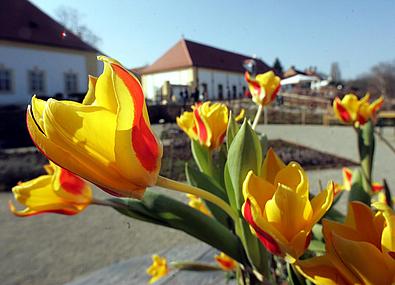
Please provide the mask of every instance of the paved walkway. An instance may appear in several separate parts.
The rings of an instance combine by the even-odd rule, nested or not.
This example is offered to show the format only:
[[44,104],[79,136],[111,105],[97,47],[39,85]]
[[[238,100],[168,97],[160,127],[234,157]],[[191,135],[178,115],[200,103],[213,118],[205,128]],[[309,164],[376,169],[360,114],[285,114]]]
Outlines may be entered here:
[[[117,262],[138,256],[149,255],[178,246],[188,245],[198,243],[195,239],[176,231],[129,219],[116,213],[112,209],[96,206],[88,207],[85,212],[73,217],[67,217],[59,215],[45,215],[28,218],[17,218],[11,215],[7,208],[7,202],[11,197],[10,193],[0,193],[0,259],[1,285],[8,285],[47,285],[63,284],[81,276]],[[354,135],[350,128],[340,127],[270,125],[268,126],[259,126],[258,130],[266,132],[271,139],[280,138],[315,148],[354,160],[358,158]],[[395,178],[392,173],[395,166],[395,157],[382,142],[378,141],[377,148],[375,177],[377,181],[386,176],[391,187],[395,189]],[[341,182],[341,169],[334,170],[310,171],[309,175],[312,189],[318,189],[318,178],[325,182],[331,179]],[[386,137],[395,145],[395,137],[392,129],[385,132]],[[154,128],[158,133],[162,127],[156,125]],[[101,191],[96,195],[103,196]],[[140,267],[140,271],[146,270]]]

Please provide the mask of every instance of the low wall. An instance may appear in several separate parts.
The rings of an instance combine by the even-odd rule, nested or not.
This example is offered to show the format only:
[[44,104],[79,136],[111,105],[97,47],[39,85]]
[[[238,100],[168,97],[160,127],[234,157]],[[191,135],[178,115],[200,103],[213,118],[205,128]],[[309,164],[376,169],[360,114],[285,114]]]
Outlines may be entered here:
[[43,165],[47,164],[48,160],[34,147],[27,147],[23,148],[8,149],[0,151],[0,191],[8,191],[20,181],[26,181],[39,176],[45,173],[43,169]]

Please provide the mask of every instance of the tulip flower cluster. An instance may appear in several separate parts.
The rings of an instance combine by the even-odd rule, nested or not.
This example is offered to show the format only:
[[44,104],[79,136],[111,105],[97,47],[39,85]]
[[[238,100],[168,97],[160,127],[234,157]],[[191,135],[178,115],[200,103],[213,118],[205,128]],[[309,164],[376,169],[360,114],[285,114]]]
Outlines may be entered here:
[[[254,131],[263,107],[271,103],[280,89],[280,79],[271,71],[254,76],[246,72],[245,78],[257,110],[253,123],[242,111],[236,118],[225,104],[206,102],[196,104],[177,118],[177,123],[190,139],[192,151],[197,167],[186,165],[188,185],[159,175],[163,148],[151,128],[143,92],[139,81],[116,60],[101,56],[105,71],[97,78],[89,77],[89,89],[82,103],[50,99],[46,101],[33,97],[27,112],[27,124],[29,132],[38,149],[50,160],[46,175],[19,184],[13,188],[15,199],[26,208],[19,211],[12,201],[8,206],[16,216],[29,216],[43,213],[78,214],[89,205],[107,206],[129,217],[182,231],[216,248],[221,253],[214,257],[218,265],[184,262],[168,264],[166,258],[155,255],[147,272],[151,277],[150,284],[169,274],[170,269],[207,270],[222,270],[235,277],[240,284],[275,284],[282,270],[277,264],[287,264],[289,284],[304,284],[305,278],[317,284],[391,284],[395,282],[395,215],[392,209],[392,198],[388,187],[372,182],[374,147],[374,126],[376,114],[383,102],[381,98],[369,104],[369,95],[360,100],[355,95],[347,94],[342,100],[335,98],[334,111],[341,122],[352,125],[357,132],[361,166],[354,170],[343,169],[344,180],[342,186],[331,181],[314,196],[306,173],[298,162],[284,163],[273,149],[268,148],[267,136]],[[190,203],[184,203],[147,188],[154,185],[187,194]],[[350,204],[347,217],[335,209],[334,205],[346,191]],[[103,200],[93,198],[90,182],[115,197]],[[375,203],[376,212],[369,207],[379,193],[380,202]]]

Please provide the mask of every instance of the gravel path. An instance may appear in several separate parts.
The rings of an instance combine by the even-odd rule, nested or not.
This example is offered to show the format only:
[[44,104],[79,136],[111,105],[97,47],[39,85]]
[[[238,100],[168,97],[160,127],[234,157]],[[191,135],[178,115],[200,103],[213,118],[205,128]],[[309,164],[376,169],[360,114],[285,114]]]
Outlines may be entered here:
[[[0,265],[1,279],[0,284],[5,285],[36,285],[52,285],[63,284],[80,276],[118,261],[166,250],[175,246],[196,243],[197,241],[183,233],[129,219],[108,208],[93,206],[88,208],[82,213],[73,217],[67,217],[59,215],[44,215],[27,218],[17,218],[8,213],[7,202],[11,197],[10,193],[0,193],[0,257],[2,261]],[[357,161],[357,151],[353,132],[350,128],[340,127],[270,125],[258,127],[260,131],[265,131],[271,139],[280,138],[311,147]],[[395,157],[379,139],[377,145],[375,180],[380,181],[382,177],[387,177],[390,187],[395,188],[395,177],[393,171],[395,164]],[[332,169],[321,171],[309,171],[311,189],[318,189],[318,180],[321,179],[324,184],[331,179],[341,182],[341,169]],[[387,138],[395,145],[395,136],[392,129],[385,132]],[[155,126],[155,131],[160,132],[161,126]],[[103,196],[102,192],[98,192],[97,196]]]

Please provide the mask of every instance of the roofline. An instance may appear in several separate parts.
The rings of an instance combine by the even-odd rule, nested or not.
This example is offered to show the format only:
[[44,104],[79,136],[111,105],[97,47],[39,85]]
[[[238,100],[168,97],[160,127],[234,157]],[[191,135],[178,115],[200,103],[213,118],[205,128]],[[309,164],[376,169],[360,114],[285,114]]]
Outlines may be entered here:
[[0,37],[0,41],[1,40],[12,42],[23,43],[36,45],[40,45],[49,47],[53,47],[67,49],[83,51],[90,52],[101,53],[99,50],[92,47],[92,49],[75,47],[69,46],[59,45],[47,43],[43,43],[38,41],[27,40],[17,39],[9,37]]
[[[244,74],[244,72],[242,71],[238,71],[226,69],[217,68],[202,66],[192,65],[188,65],[190,66],[184,66],[180,67],[170,68],[158,70],[146,72],[142,72],[139,74],[144,75],[148,75],[160,73],[165,72],[176,71],[181,69],[192,68],[196,68],[207,69],[211,70],[228,72],[233,73]],[[271,70],[273,69],[269,67],[270,71]]]

